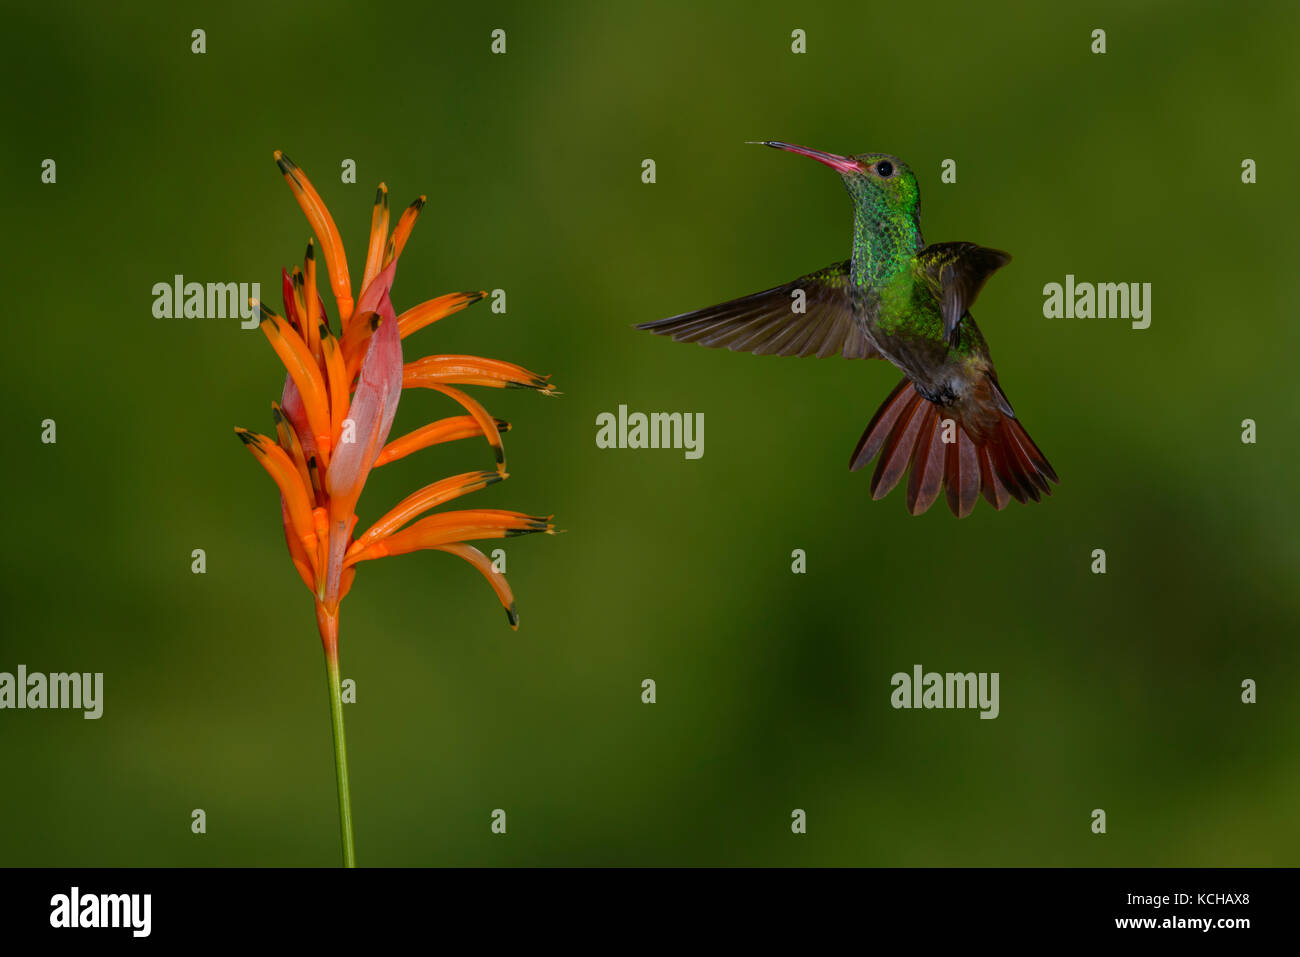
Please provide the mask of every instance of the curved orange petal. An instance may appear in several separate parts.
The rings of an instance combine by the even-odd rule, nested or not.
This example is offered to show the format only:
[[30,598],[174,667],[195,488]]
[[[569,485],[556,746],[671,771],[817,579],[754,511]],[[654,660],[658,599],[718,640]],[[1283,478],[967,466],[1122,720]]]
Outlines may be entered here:
[[489,386],[499,388],[530,388],[552,395],[555,388],[548,382],[549,376],[541,376],[513,363],[464,355],[432,355],[407,364],[403,370],[403,385],[407,387],[435,383]]
[[294,565],[304,583],[309,589],[315,591],[314,578],[315,574],[312,559],[306,550],[302,542],[293,531],[291,519],[285,499],[281,495],[282,519],[286,542]]
[[361,287],[362,295],[381,270],[381,258],[385,248],[390,214],[388,192],[386,185],[382,182],[377,189],[372,215],[369,242]]
[[513,594],[504,574],[496,571],[491,560],[474,546],[462,543],[434,546],[434,549],[458,556],[471,564],[487,579],[506,611],[511,629],[518,630],[519,620]]
[[319,340],[324,357],[330,405],[332,448],[337,448],[343,421],[347,417],[350,395],[348,380],[338,340],[333,336],[322,322],[318,329]]
[[261,308],[262,319],[260,326],[288,371],[302,399],[304,410],[318,450],[327,458],[330,446],[329,407],[325,383],[320,371],[302,339],[285,320],[263,304]]
[[422,328],[463,309],[467,306],[482,299],[486,296],[485,290],[475,292],[456,292],[447,294],[408,309],[398,317],[400,335],[403,339]]
[[469,540],[502,538],[537,532],[554,533],[554,527],[548,518],[501,510],[482,509],[446,512],[427,517],[383,539],[349,551],[344,564],[350,564]]
[[426,196],[421,195],[404,210],[387,244],[381,266],[386,267],[399,258],[409,237],[410,233],[426,202]]
[[340,323],[345,327],[353,308],[349,273],[343,246],[338,230],[326,206],[306,175],[282,151],[276,150],[273,155],[286,181],[307,218],[316,236],[320,240],[334,295],[339,307]]
[[307,489],[303,486],[294,466],[286,453],[267,437],[241,428],[236,428],[235,432],[241,440],[276,483],[284,500],[294,532],[309,551],[316,546],[312,508]]
[[303,292],[304,278],[301,266],[295,265],[290,273],[297,319],[297,324],[301,325],[302,317],[306,315],[305,298]]
[[495,471],[474,471],[446,478],[428,485],[409,495],[377,521],[353,543],[350,550],[362,548],[374,541],[389,535],[422,513],[453,499],[503,480],[506,476]]
[[297,434],[291,422],[287,419],[278,403],[272,401],[273,418],[275,422],[278,442],[294,464],[304,488],[310,492],[313,488],[307,464],[307,459]]
[[[374,462],[376,467],[398,460],[414,452],[437,444],[484,435],[483,428],[473,415],[446,417],[426,425],[388,443]],[[498,418],[493,420],[499,434],[509,431],[512,425],[506,421]]]
[[441,392],[458,402],[477,422],[495,454],[498,471],[505,472],[505,453],[499,430],[496,425],[496,419],[488,413],[484,407],[469,395],[458,389],[432,382],[416,382],[411,385],[430,389]]
[[306,304],[306,312],[302,331],[304,340],[314,358],[319,362],[321,358],[321,350],[319,333],[320,317],[320,303],[316,279],[316,265],[314,253],[314,241],[308,240],[305,256],[304,285]]

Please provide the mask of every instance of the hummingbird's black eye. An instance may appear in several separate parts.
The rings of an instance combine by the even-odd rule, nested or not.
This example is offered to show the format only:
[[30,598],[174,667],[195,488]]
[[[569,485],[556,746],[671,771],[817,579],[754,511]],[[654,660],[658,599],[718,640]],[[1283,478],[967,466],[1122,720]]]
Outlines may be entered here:
[[880,177],[888,177],[892,175],[894,171],[893,164],[886,160],[883,160],[876,163],[875,170]]

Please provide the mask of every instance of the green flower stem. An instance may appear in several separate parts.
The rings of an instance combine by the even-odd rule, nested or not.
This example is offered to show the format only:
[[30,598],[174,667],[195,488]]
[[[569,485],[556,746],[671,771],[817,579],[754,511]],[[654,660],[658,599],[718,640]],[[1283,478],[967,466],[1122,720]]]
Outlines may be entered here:
[[330,697],[341,833],[345,867],[352,868],[356,866],[355,858],[345,735],[342,706],[340,673],[337,655],[331,656],[326,657]]
[[326,662],[330,696],[335,762],[344,866],[350,868],[356,867],[351,811],[338,650],[338,613],[337,596],[327,603],[318,598],[316,605],[316,615]]

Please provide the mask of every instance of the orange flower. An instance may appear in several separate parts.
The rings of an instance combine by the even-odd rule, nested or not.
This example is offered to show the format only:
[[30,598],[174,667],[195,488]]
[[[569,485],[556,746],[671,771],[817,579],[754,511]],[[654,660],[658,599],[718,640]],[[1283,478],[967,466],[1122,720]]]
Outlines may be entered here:
[[[272,403],[276,438],[236,429],[236,433],[278,486],[286,541],[293,563],[315,598],[317,618],[331,679],[346,864],[353,862],[338,692],[338,605],[350,588],[359,562],[424,549],[440,550],[466,560],[485,576],[505,608],[512,628],[519,623],[510,586],[485,555],[467,542],[555,530],[549,519],[495,508],[424,513],[507,477],[501,434],[510,428],[456,385],[519,387],[555,394],[547,378],[507,362],[460,355],[434,355],[403,365],[401,341],[409,335],[485,297],[484,291],[450,293],[396,315],[390,296],[397,261],[426,200],[422,196],[404,211],[390,235],[387,188],[378,186],[359,297],[354,305],[347,261],[335,223],[309,179],[279,150],[274,157],[320,244],[339,319],[334,330],[316,286],[316,246],[309,240],[303,269],[283,273],[284,317],[261,304],[261,328],[288,371],[280,403]],[[357,503],[370,471],[437,443],[482,435],[496,454],[494,470],[468,472],[426,485],[396,505],[365,532],[354,538]],[[437,390],[459,404],[466,414],[441,419],[390,442],[388,437],[403,387]]]

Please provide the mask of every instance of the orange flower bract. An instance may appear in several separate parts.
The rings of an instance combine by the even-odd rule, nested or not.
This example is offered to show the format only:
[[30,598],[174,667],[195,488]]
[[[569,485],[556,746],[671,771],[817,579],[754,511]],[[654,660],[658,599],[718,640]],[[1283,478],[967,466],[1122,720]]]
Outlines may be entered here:
[[[447,511],[425,516],[427,511],[507,477],[501,434],[510,427],[456,386],[467,385],[526,388],[554,395],[549,379],[509,362],[462,355],[433,355],[403,364],[401,339],[486,297],[483,291],[449,293],[397,314],[390,298],[397,262],[426,200],[422,196],[404,211],[390,235],[387,187],[378,187],[359,296],[354,300],[344,247],[328,208],[303,172],[278,150],[275,160],[316,235],[307,247],[303,268],[283,273],[284,315],[260,303],[261,329],[288,371],[280,403],[272,403],[275,437],[235,430],[280,491],[285,534],[292,562],[315,597],[327,654],[336,655],[338,604],[350,588],[358,562],[421,549],[441,550],[466,560],[485,576],[506,609],[512,628],[518,623],[510,587],[488,559],[467,541],[554,530],[549,518],[502,510]],[[470,473],[434,482],[415,492],[355,539],[356,506],[369,472],[433,444],[482,436],[494,452],[495,471]],[[417,387],[441,391],[466,413],[435,421],[389,442],[388,435],[402,390]],[[317,243],[339,319],[334,327],[317,288]]]

